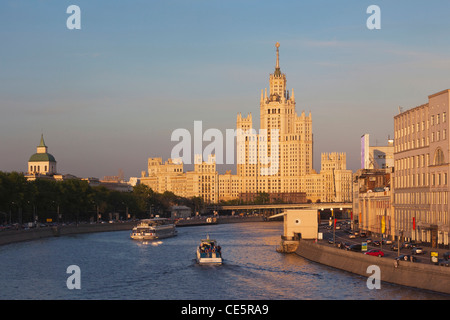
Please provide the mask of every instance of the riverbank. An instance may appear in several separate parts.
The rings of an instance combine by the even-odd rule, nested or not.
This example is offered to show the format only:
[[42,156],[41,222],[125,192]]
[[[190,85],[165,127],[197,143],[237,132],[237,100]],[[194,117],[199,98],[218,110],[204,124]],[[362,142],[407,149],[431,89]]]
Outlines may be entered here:
[[[16,230],[5,230],[0,232],[0,245],[3,245],[17,242],[30,241],[44,238],[76,234],[101,232],[105,232],[131,230],[137,223],[137,221],[129,221],[125,222],[103,223],[96,223],[92,224],[84,223],[68,225],[49,226],[45,227]],[[210,222],[206,219],[194,219],[178,221],[177,227],[186,227],[213,224],[232,223],[259,222],[264,221],[262,216],[239,217],[228,217],[224,216],[216,219],[215,222]]]
[[131,230],[136,223],[137,222],[123,222],[119,223],[100,223],[92,224],[84,223],[68,225],[62,225],[16,230],[5,230],[0,233],[0,245],[10,244],[11,243],[35,240],[49,237],[62,236],[66,235],[88,233],[101,232],[116,231]]
[[335,248],[323,245],[314,241],[304,240],[300,240],[295,251],[296,254],[311,261],[356,274],[366,277],[371,276],[374,272],[367,268],[372,265],[377,265],[380,269],[381,281],[421,289],[450,294],[450,268],[441,266],[421,263],[416,263],[405,261],[401,261],[397,263],[392,259],[381,258]]

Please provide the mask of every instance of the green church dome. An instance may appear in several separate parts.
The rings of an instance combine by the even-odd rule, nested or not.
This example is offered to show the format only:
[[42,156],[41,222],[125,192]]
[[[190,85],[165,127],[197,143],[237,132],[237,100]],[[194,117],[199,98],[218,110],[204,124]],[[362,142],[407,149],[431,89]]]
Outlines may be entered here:
[[54,156],[48,153],[35,153],[30,157],[29,162],[45,162],[47,161],[52,162],[56,162]]

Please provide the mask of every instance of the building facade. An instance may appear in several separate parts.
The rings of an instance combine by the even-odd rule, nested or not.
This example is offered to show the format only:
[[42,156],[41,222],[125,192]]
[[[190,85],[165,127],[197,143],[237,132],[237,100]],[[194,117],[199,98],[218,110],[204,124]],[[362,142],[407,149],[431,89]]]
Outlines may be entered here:
[[269,193],[286,193],[297,192],[305,188],[304,176],[312,172],[312,163],[313,141],[311,112],[307,116],[304,112],[297,116],[294,90],[289,92],[286,86],[287,82],[286,77],[280,70],[279,49],[280,43],[276,43],[276,62],[275,71],[269,77],[269,94],[266,89],[261,90],[259,124],[260,128],[258,134],[255,130],[251,113],[245,117],[238,113],[236,126],[238,131],[243,133],[237,139],[237,175],[241,178],[243,192],[248,193],[264,192]]
[[356,230],[364,231],[368,231],[378,235],[384,234],[385,238],[392,239],[395,234],[395,223],[392,212],[392,199],[393,193],[391,187],[393,168],[386,168],[384,169],[359,169],[353,176],[353,213],[352,222]]
[[388,139],[388,144],[383,146],[371,146],[370,143],[369,134],[366,134],[361,137],[361,169],[375,169],[394,168],[394,140],[389,138]]
[[44,178],[46,177],[51,178],[57,174],[56,163],[55,157],[48,152],[48,148],[45,144],[44,139],[42,133],[40,143],[37,147],[36,153],[35,153],[29,158],[27,166],[27,172],[26,176],[28,180],[33,180],[37,178]]
[[450,129],[448,117],[450,101],[450,90],[444,90],[428,97],[428,103],[419,106],[398,114],[394,118],[394,128],[395,132],[394,151],[395,170],[394,179],[393,218],[396,224],[394,230],[396,235],[419,241],[430,242],[434,248],[439,244],[448,245],[449,225],[449,204],[448,200],[449,192],[448,176],[449,172],[449,140],[448,133]]
[[311,112],[297,115],[294,90],[288,91],[286,76],[280,69],[279,46],[277,42],[275,71],[269,76],[269,91],[265,89],[261,90],[260,105],[259,130],[255,128],[251,112],[246,117],[239,113],[236,119],[236,174],[228,172],[219,175],[216,170],[215,156],[211,156],[205,163],[197,155],[193,171],[184,172],[181,160],[169,159],[164,165],[161,158],[148,158],[148,171],[141,174],[140,182],[149,186],[157,192],[171,191],[178,195],[186,197],[200,196],[208,203],[238,199],[243,202],[255,200],[261,194],[269,194],[270,201],[301,202],[351,202],[352,172],[346,169],[346,156],[342,153],[322,154],[322,171],[318,174],[313,169],[313,140]]

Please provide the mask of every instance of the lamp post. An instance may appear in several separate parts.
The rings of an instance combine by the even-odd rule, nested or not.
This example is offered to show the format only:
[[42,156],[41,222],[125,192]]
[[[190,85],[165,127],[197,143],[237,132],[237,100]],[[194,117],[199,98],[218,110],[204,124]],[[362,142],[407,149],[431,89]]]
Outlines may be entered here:
[[333,219],[332,218],[333,222],[333,243],[335,246],[335,236],[336,222],[333,210],[333,208],[331,208],[331,212]]
[[396,255],[400,256],[400,247],[399,243],[400,241],[400,237],[403,237],[403,230],[399,230],[399,234],[400,233],[398,237],[398,244],[397,248],[398,254]]

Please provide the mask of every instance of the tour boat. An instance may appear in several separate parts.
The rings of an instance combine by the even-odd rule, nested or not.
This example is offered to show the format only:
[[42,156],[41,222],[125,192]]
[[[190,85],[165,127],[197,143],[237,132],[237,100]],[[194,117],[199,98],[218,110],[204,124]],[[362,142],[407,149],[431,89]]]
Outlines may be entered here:
[[209,264],[218,265],[222,264],[221,247],[217,245],[217,241],[213,239],[210,239],[208,234],[207,239],[202,239],[197,249],[197,264]]
[[161,239],[176,236],[177,232],[175,225],[169,220],[165,218],[156,218],[152,219],[147,219],[141,220],[139,224],[133,228],[130,237],[136,240],[150,240]]

